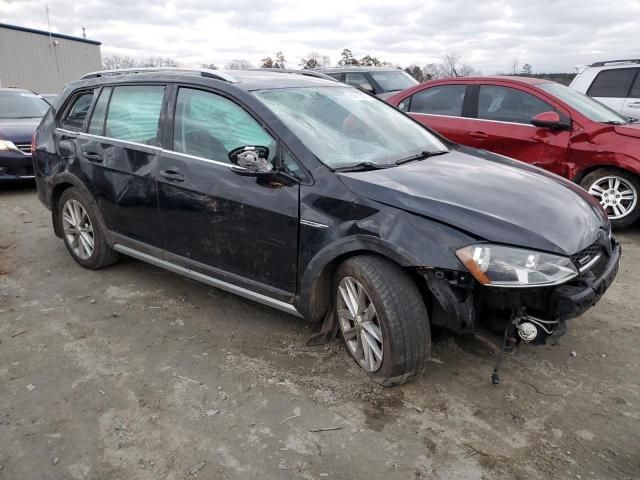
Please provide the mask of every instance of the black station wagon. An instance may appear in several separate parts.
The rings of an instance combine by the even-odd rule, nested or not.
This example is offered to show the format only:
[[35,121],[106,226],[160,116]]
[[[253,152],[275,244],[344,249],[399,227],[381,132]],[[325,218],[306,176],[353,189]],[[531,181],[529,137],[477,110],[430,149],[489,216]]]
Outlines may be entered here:
[[386,386],[404,382],[423,372],[429,358],[432,325],[461,333],[472,333],[485,328],[504,334],[505,344],[522,341],[540,344],[565,332],[567,319],[580,315],[596,302],[612,282],[619,268],[620,249],[600,204],[579,187],[559,177],[505,157],[451,143],[380,100],[347,85],[293,73],[159,69],[94,73],[68,85],[56,105],[44,118],[34,137],[34,162],[39,198],[52,212],[53,228],[77,263],[93,270],[113,264],[121,253],[322,324],[318,342],[340,332],[353,359],[378,382]]

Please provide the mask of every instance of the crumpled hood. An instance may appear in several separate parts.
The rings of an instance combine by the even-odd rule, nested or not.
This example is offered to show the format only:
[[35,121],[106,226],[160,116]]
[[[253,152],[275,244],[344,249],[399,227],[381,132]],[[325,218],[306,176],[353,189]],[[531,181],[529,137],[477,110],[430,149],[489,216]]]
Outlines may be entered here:
[[622,125],[618,125],[614,126],[615,132],[619,134],[631,137],[640,138],[640,123],[632,123],[634,124]]
[[34,133],[42,118],[0,119],[0,140],[8,140],[17,143],[30,143]]
[[488,241],[525,247],[567,255],[571,255],[596,242],[600,228],[608,225],[608,220],[596,201],[578,186],[553,174],[509,158],[465,147],[457,147],[447,154],[386,169],[361,172],[340,172],[340,177],[348,188],[357,195],[433,219],[459,229],[471,235]]

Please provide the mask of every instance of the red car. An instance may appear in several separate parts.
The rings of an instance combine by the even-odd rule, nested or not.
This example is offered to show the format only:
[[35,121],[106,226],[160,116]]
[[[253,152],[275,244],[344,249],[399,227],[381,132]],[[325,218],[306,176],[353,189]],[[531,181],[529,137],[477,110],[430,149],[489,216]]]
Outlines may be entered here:
[[546,80],[521,77],[463,77],[426,82],[396,94],[387,100],[419,121],[456,143],[491,151],[535,165],[572,180],[579,184],[598,199],[609,216],[613,226],[620,227],[629,226],[640,217],[640,124],[637,120],[622,116],[609,108],[563,85]]

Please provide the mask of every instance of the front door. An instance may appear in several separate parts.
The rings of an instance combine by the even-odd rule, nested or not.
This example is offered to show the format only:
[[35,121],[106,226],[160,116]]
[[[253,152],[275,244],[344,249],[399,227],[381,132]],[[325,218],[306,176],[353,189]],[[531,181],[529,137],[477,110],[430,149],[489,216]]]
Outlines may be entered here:
[[622,113],[627,116],[636,119],[640,119],[640,68],[636,69],[636,74],[634,82],[628,96],[625,101]]
[[477,118],[470,121],[470,127],[467,140],[463,143],[526,162],[564,176],[568,151],[570,132],[537,127],[531,124],[532,118],[542,112],[557,111],[562,117],[567,115],[533,94],[514,88],[497,85],[480,85],[478,93]]
[[165,249],[171,254],[231,275],[235,275],[286,294],[295,293],[299,213],[299,184],[295,182],[276,182],[269,175],[249,176],[234,168],[229,159],[229,152],[242,146],[262,146],[269,149],[268,160],[274,162],[278,154],[277,142],[243,107],[221,95],[208,91],[182,87],[176,92],[172,150],[165,150],[159,161],[157,177],[159,206],[164,228]]

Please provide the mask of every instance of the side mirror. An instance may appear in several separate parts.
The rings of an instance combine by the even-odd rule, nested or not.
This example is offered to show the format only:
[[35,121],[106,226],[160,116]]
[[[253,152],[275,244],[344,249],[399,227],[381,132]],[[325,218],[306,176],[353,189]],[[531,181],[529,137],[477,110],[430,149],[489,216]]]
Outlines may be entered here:
[[549,111],[547,112],[543,112],[538,114],[531,119],[531,124],[537,127],[541,128],[545,128],[555,130],[568,130],[570,127],[570,125],[562,121],[559,114],[554,111]]
[[229,158],[230,162],[242,168],[237,170],[249,173],[267,173],[273,171],[273,165],[268,161],[269,152],[269,148],[264,146],[241,146],[229,152]]

